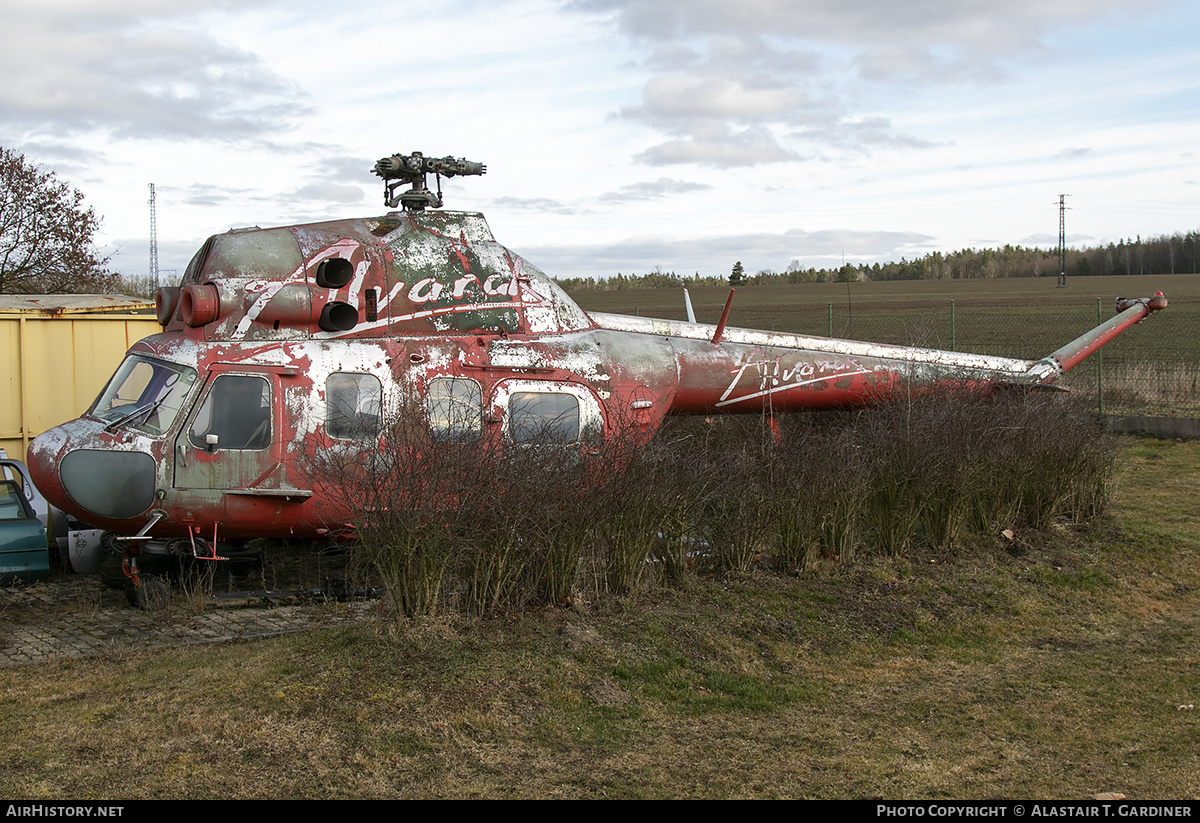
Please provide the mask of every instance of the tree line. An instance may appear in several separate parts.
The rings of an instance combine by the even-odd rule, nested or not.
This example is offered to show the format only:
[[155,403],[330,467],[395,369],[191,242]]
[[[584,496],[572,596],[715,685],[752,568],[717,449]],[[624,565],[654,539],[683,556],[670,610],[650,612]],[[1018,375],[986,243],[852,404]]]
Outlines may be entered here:
[[[619,273],[613,278],[562,278],[556,280],[567,292],[678,287],[737,285],[766,285],[837,282],[912,280],[943,280],[1055,276],[1059,274],[1058,250],[1009,245],[999,248],[965,249],[949,253],[935,252],[910,260],[903,258],[899,262],[846,264],[837,268],[805,267],[796,259],[782,273],[767,268],[753,274],[745,272],[740,261],[734,265],[728,277],[677,274],[658,267],[644,275]],[[1065,249],[1065,274],[1071,276],[1197,273],[1200,268],[1200,230],[1184,233],[1124,239],[1101,246]]]

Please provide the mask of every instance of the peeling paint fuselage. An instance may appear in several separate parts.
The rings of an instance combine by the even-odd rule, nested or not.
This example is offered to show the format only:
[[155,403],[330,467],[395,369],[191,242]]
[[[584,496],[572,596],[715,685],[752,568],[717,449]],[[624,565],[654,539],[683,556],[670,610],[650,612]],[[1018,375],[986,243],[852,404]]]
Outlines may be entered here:
[[281,536],[321,537],[344,530],[351,515],[347,501],[323,487],[313,469],[332,455],[362,456],[398,425],[419,427],[428,441],[584,444],[600,439],[647,439],[668,415],[828,409],[870,403],[907,384],[949,382],[987,388],[1004,384],[1047,385],[1093,350],[1162,305],[1138,300],[1110,322],[1040,362],[768,332],[584,312],[545,274],[496,242],[480,214],[428,211],[271,229],[238,230],[210,238],[192,261],[180,287],[160,290],[157,309],[164,332],[136,344],[102,396],[84,416],[45,433],[30,445],[28,461],[37,485],[54,504],[87,522],[128,536],[142,530],[155,539],[218,534],[223,539]]

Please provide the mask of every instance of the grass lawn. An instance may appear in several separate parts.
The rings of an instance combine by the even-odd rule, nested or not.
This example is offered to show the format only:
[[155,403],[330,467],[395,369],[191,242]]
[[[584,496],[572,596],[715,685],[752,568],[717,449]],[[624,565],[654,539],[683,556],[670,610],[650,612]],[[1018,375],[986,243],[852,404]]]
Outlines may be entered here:
[[1100,525],[1002,536],[953,555],[922,551],[895,558],[874,558],[794,576],[757,571],[733,578],[690,579],[630,596],[487,619],[433,618],[402,628],[382,620],[262,641],[136,652],[0,669],[0,794],[10,798],[548,797],[1084,798],[1107,791],[1138,799],[1200,796],[1200,496],[1200,443],[1124,439],[1116,500]]

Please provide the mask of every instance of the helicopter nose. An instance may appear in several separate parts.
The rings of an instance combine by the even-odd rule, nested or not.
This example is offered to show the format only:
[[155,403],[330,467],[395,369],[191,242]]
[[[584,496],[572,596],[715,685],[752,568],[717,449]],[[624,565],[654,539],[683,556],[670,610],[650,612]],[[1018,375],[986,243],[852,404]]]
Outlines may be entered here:
[[125,451],[88,447],[99,445],[89,428],[78,430],[87,421],[74,421],[43,433],[31,443],[27,453],[27,461],[34,483],[44,496],[60,509],[76,513],[85,520],[88,514],[114,519],[126,519],[139,515],[151,506],[154,498],[155,464],[151,454],[138,451]]

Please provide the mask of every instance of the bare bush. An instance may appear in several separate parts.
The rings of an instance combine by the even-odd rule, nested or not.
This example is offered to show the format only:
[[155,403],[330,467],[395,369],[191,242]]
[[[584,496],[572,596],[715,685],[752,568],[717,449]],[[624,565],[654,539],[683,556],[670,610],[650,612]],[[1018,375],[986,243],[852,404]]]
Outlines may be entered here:
[[706,424],[703,438],[698,438],[690,453],[721,454],[720,460],[702,459],[712,469],[705,493],[700,501],[696,532],[703,555],[701,566],[718,573],[747,571],[755,561],[763,556],[771,529],[772,497],[768,482],[770,454],[775,444],[765,418],[736,419],[724,420],[725,426]]
[[[879,517],[877,536],[883,549],[895,552],[909,539],[918,539],[943,550],[956,547],[964,533],[997,534],[1001,529],[1021,525],[1043,529],[1056,517],[1086,518],[1102,510],[1115,458],[1115,444],[1082,404],[1058,395],[1005,392],[989,395],[945,391],[907,398],[862,415],[867,429],[879,459],[873,478],[876,496],[901,513]],[[1085,504],[1076,516],[1068,504],[1076,497]]]
[[666,430],[644,447],[628,441],[619,441],[605,445],[605,457],[596,466],[602,505],[599,510],[596,534],[604,572],[604,583],[609,592],[621,594],[633,591],[650,577],[652,561],[662,561],[664,555],[673,555],[675,547],[665,546],[669,539],[681,537],[679,526],[684,503],[676,488],[675,461],[672,453],[680,444],[672,430]]
[[763,558],[780,570],[804,570],[835,562],[851,562],[862,548],[895,555],[920,542],[944,552],[962,547],[966,534],[991,534],[1018,525],[1041,528],[1059,516],[1081,521],[1102,511],[1110,488],[1116,447],[1081,406],[1056,396],[985,395],[959,391],[918,393],[865,412],[761,418],[671,420],[649,444],[621,435],[556,445],[505,442],[498,433],[466,442],[432,440],[420,413],[410,410],[370,448],[329,451],[319,459],[321,481],[346,499],[362,549],[386,587],[394,614],[405,619],[448,609],[481,616],[534,603],[568,604],[583,596],[626,593],[657,579],[684,580],[691,574],[741,572]]
[[351,511],[352,524],[346,524],[361,543],[363,553],[382,581],[394,614],[404,619],[434,613],[442,600],[444,581],[458,550],[459,518],[479,485],[471,460],[478,450],[467,444],[445,443],[434,449],[407,407],[397,416],[398,422],[383,433],[377,445],[350,441],[310,458],[312,480]]

